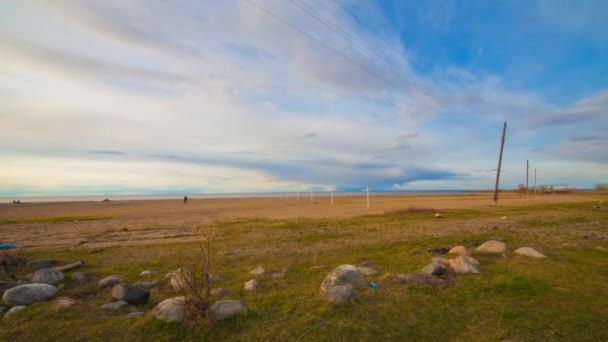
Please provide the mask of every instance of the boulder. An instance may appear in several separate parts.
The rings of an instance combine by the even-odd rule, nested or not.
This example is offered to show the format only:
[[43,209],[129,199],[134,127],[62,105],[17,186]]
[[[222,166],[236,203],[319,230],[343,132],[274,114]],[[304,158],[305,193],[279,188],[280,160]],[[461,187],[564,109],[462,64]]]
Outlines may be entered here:
[[100,306],[100,308],[105,309],[113,310],[117,310],[129,304],[127,302],[123,300],[118,300],[120,301],[117,301]]
[[122,282],[121,278],[115,275],[113,275],[104,278],[98,281],[97,286],[102,289],[108,287],[114,286]]
[[458,254],[464,256],[470,256],[472,255],[471,250],[464,246],[457,246],[452,248],[451,248],[448,253],[451,254]]
[[112,298],[116,300],[123,300],[128,303],[137,305],[140,304],[147,304],[149,300],[150,294],[148,291],[138,288],[126,283],[115,285],[112,289]]
[[252,276],[261,276],[265,274],[266,272],[264,268],[260,266],[259,266],[250,272]]
[[547,257],[543,254],[530,247],[523,247],[513,251],[517,254],[530,257],[537,258],[545,258]]
[[193,287],[194,281],[195,281],[192,273],[187,270],[181,269],[177,270],[166,275],[170,278],[170,282],[173,288],[178,291],[186,290]]
[[7,318],[16,313],[23,310],[24,309],[28,307],[24,305],[18,305],[20,306],[15,306],[13,307],[5,313],[4,318]]
[[411,284],[427,286],[446,287],[455,284],[455,280],[450,277],[441,277],[427,274],[413,273],[403,273],[395,275],[394,279],[397,283],[402,284]]
[[153,310],[153,315],[160,320],[168,322],[182,322],[186,317],[186,298],[182,296],[166,299],[159,303]]
[[458,257],[450,260],[450,267],[452,271],[456,274],[481,274],[480,269],[475,265],[470,262],[467,258],[463,256]]
[[377,271],[371,268],[367,267],[357,267],[357,268],[362,275],[366,276],[370,276],[374,275],[378,273]]
[[38,259],[36,260],[32,260],[27,262],[27,267],[33,270],[37,270],[45,268],[51,268],[55,261],[56,260],[50,259]]
[[10,289],[6,290],[2,298],[4,303],[11,306],[28,305],[38,302],[46,301],[54,295],[57,291],[57,287],[47,284],[26,284],[17,286]]
[[342,285],[350,285],[353,287],[357,287],[366,286],[367,282],[357,267],[352,265],[340,265],[332,270],[326,277],[323,281],[321,285],[321,291],[326,292],[330,289],[335,286]]
[[55,301],[53,306],[55,309],[66,308],[74,305],[76,302],[75,300],[67,297],[57,297]]
[[254,279],[252,279],[245,283],[244,288],[244,289],[248,291],[252,291],[257,289],[257,281]]
[[101,277],[98,273],[90,272],[82,272],[79,271],[72,273],[71,278],[74,281],[80,283],[85,283],[92,282],[97,280]]
[[43,268],[36,271],[30,279],[32,283],[41,283],[48,284],[52,285],[64,279],[65,277],[63,273],[55,270],[47,268]]
[[434,275],[442,275],[447,273],[448,268],[444,264],[438,263],[431,263],[427,265],[421,270],[421,273],[425,274]]
[[210,312],[213,317],[218,320],[222,320],[230,318],[238,314],[247,314],[248,310],[247,306],[243,302],[236,300],[219,300],[213,304],[210,308]]
[[17,281],[0,281],[0,296],[2,296],[6,290],[21,285],[26,284],[26,282],[24,281],[19,280]]
[[155,280],[153,281],[149,281],[145,282],[145,281],[135,283],[133,286],[143,289],[149,289],[155,287],[160,286],[164,283],[163,282],[159,280]]
[[346,285],[337,285],[330,288],[325,292],[324,297],[329,302],[339,305],[343,305],[350,300],[353,296],[353,287],[348,284]]
[[494,240],[490,240],[485,242],[476,248],[476,251],[482,253],[487,253],[502,254],[508,252],[509,248],[508,245],[500,241]]

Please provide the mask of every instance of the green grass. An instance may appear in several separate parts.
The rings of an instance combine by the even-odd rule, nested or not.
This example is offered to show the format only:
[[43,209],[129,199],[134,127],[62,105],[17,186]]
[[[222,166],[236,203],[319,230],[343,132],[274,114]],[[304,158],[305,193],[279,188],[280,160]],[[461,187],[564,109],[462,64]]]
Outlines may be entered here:
[[[69,309],[55,311],[51,302],[36,304],[0,323],[0,340],[53,340],[63,341],[92,340],[238,340],[381,341],[385,340],[436,341],[499,341],[505,339],[528,341],[608,341],[605,319],[608,315],[608,253],[594,249],[598,245],[607,246],[608,214],[589,210],[590,204],[586,203],[517,208],[490,207],[486,210],[445,210],[443,219],[435,219],[427,213],[373,215],[346,219],[304,219],[282,220],[242,219],[217,222],[222,238],[215,244],[217,255],[216,271],[224,278],[216,285],[228,290],[223,299],[241,299],[251,308],[248,316],[220,322],[207,322],[195,327],[160,322],[149,314],[142,318],[127,318],[128,310],[114,312],[102,311],[97,307],[111,300],[109,290],[98,292],[94,286],[82,288],[67,288],[58,295],[81,299],[80,303]],[[181,251],[185,265],[197,262],[196,243],[140,246],[108,247],[96,254],[84,247],[27,251],[29,258],[53,257],[63,264],[83,259],[87,263],[79,270],[98,272],[103,275],[117,274],[130,283],[140,280],[138,274],[145,269],[157,271],[157,280],[177,267],[177,250]],[[419,271],[432,256],[427,250],[433,247],[446,247],[488,240],[499,239],[510,244],[512,248],[531,246],[548,255],[547,259],[530,259],[510,253],[506,256],[477,255],[483,272],[482,276],[457,276],[458,285],[445,289],[396,284],[391,278],[397,273]],[[354,264],[368,259],[381,274],[368,278],[381,286],[377,291],[370,287],[356,289],[354,299],[343,307],[334,307],[323,300],[318,287],[331,268],[344,263]],[[251,278],[249,271],[260,265],[270,272],[287,270],[283,278],[258,277],[259,287],[255,292],[245,292],[241,286]],[[152,289],[150,303],[140,309],[148,311],[165,298],[179,295],[169,288]],[[595,239],[581,236],[591,229],[599,234]],[[565,241],[576,247],[561,246]]]
[[24,224],[35,223],[57,223],[73,221],[80,221],[101,220],[108,219],[114,217],[113,215],[79,215],[75,216],[63,216],[43,217],[23,218],[3,220],[0,220],[0,225]]

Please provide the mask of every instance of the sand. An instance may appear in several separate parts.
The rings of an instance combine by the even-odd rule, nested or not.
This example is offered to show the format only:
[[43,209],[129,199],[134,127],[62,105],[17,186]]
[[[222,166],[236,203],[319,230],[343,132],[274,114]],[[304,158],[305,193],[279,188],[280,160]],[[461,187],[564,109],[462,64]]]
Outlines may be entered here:
[[[379,214],[410,207],[431,208],[439,212],[446,209],[480,209],[494,207],[491,193],[468,193],[464,194],[370,196],[370,209],[366,209],[366,196],[336,196],[332,206],[329,197],[315,197],[312,204],[309,197],[273,198],[219,199],[190,199],[186,205],[180,200],[151,200],[131,201],[44,203],[0,204],[0,221],[12,219],[66,216],[106,215],[110,218],[95,220],[74,220],[63,222],[24,223],[0,225],[0,242],[15,242],[21,248],[82,246],[93,248],[117,245],[168,243],[187,241],[192,237],[192,227],[217,221],[241,218],[284,219],[299,218],[343,218],[371,214]],[[502,193],[499,206],[521,206],[550,203],[593,201],[603,201],[607,199],[606,193],[580,192],[569,194],[552,194],[528,197],[515,193]]]

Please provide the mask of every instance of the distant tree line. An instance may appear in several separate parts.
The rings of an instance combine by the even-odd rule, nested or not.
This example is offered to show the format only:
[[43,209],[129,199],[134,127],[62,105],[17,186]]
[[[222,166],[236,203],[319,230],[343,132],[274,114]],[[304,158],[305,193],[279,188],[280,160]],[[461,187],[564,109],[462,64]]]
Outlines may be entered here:
[[[533,193],[536,191],[536,193],[558,193],[571,192],[575,189],[567,185],[560,186],[548,185],[539,185],[535,188],[534,186],[529,187],[528,190],[529,193]],[[520,183],[517,188],[517,192],[522,193],[526,193],[526,187],[524,183]],[[608,186],[606,189],[608,190]]]
[[608,189],[608,183],[598,183],[594,185],[594,190],[599,191],[607,191]]

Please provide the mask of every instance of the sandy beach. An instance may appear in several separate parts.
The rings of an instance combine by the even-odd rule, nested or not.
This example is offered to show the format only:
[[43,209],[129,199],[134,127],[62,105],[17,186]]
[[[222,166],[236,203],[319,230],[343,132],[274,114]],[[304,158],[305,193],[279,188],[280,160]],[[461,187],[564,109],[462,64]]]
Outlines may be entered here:
[[[229,220],[241,218],[278,219],[309,218],[343,218],[384,213],[413,207],[431,209],[438,212],[451,209],[479,209],[495,207],[492,200],[492,193],[386,196],[371,196],[368,210],[365,196],[334,197],[333,206],[330,197],[314,197],[312,204],[309,197],[225,199],[190,199],[186,205],[180,200],[152,200],[130,201],[45,203],[0,204],[0,221],[31,219],[38,222],[4,224],[0,226],[1,241],[17,243],[21,248],[46,247],[61,247],[83,245],[93,248],[114,245],[174,243],[188,240],[192,235],[192,226],[209,224],[218,220]],[[597,201],[607,200],[604,193],[580,192],[569,194],[552,194],[527,197],[517,193],[502,193],[498,206],[506,207],[568,202]],[[43,218],[74,217],[73,219],[56,222],[44,222]]]

